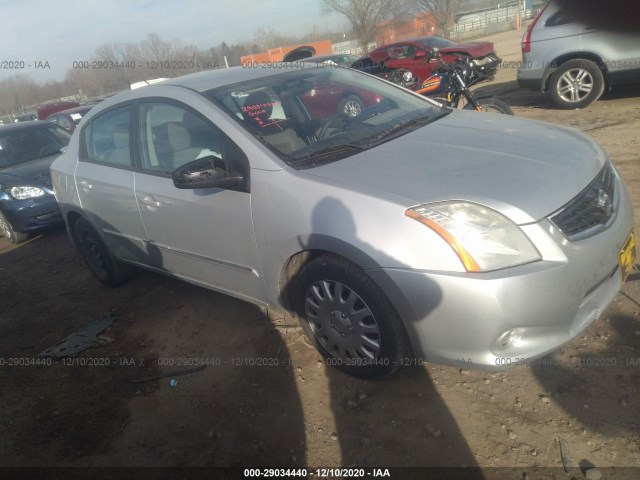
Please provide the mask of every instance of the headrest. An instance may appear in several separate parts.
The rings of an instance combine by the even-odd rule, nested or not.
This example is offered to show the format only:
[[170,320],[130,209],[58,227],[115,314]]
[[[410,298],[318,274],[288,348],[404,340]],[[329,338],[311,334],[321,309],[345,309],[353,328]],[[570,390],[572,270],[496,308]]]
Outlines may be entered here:
[[112,137],[115,149],[127,148],[129,144],[129,129],[127,123],[121,123],[114,126],[112,133]]
[[175,123],[169,123],[167,126],[167,135],[168,141],[170,145],[174,151],[179,151],[187,149],[191,146],[191,138],[189,133],[187,129],[180,125]]

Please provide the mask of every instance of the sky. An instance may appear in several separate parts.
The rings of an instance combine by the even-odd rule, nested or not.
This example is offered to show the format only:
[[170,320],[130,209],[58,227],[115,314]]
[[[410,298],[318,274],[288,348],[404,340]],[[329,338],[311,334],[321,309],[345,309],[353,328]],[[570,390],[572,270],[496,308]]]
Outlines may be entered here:
[[[2,22],[2,40],[0,44],[0,79],[19,73],[26,74],[39,83],[49,80],[62,80],[74,61],[89,60],[97,47],[105,43],[138,42],[145,39],[148,33],[157,33],[164,41],[179,39],[182,44],[193,44],[200,48],[216,47],[223,41],[230,44],[252,39],[258,29],[270,30],[289,35],[304,34],[311,31],[314,24],[323,30],[328,27],[330,31],[339,30],[346,20],[336,15],[322,15],[320,0],[106,0],[0,0],[0,18]],[[24,61],[24,69],[11,69],[12,65],[22,67]]]

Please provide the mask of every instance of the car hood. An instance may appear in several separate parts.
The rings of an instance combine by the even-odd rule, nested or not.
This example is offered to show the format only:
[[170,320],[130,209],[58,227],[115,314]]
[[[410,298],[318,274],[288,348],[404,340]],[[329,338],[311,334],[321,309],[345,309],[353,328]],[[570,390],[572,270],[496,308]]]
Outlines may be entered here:
[[52,185],[50,171],[51,163],[61,154],[57,153],[28,162],[14,166],[0,169],[0,183],[7,185],[27,184],[37,186],[43,186],[51,189]]
[[606,161],[606,156],[598,145],[576,130],[499,114],[455,111],[447,116],[410,133],[358,154],[326,165],[302,171],[306,174],[372,189],[406,199],[407,206],[449,200],[464,200],[479,203],[499,211],[518,224],[534,222],[556,211],[575,196],[593,180]]

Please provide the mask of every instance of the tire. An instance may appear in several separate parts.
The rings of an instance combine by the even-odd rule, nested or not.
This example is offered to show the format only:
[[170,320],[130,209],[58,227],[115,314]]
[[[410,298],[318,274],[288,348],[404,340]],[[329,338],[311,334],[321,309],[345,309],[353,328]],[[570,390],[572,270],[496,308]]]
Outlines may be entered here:
[[552,75],[550,80],[549,91],[551,97],[554,103],[559,107],[563,109],[577,109],[585,107],[590,104],[599,99],[604,91],[605,86],[604,77],[602,72],[596,63],[583,59],[575,59],[562,64],[557,69]]
[[15,244],[19,244],[25,241],[30,237],[29,234],[22,233],[15,231],[11,224],[9,222],[4,215],[0,211],[0,234],[8,239],[11,243]]
[[356,377],[371,379],[378,379],[391,375],[402,365],[402,358],[412,354],[407,334],[397,312],[382,290],[358,267],[340,257],[326,253],[304,266],[297,277],[293,303],[306,336],[330,365]]
[[[478,100],[481,107],[482,112],[499,113],[501,114],[514,115],[512,109],[503,101],[493,98],[486,98]],[[474,110],[471,104],[468,104],[462,109],[467,110]]]
[[95,230],[86,220],[80,218],[74,223],[73,230],[74,238],[76,245],[89,269],[100,282],[109,286],[118,286],[125,282],[132,277],[135,271],[131,266],[122,263],[115,259],[104,242]]
[[363,102],[358,96],[354,95],[348,95],[341,100],[339,106],[339,112],[351,118],[355,118],[361,114],[365,107]]

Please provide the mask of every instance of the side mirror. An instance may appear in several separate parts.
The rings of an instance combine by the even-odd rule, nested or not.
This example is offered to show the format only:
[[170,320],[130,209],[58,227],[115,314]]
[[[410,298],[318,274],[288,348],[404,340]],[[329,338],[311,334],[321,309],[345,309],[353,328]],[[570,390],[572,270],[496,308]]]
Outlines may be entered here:
[[417,50],[414,57],[415,59],[419,59],[426,58],[427,56],[426,52],[423,50]]
[[175,170],[172,174],[173,183],[176,188],[183,189],[192,189],[215,188],[228,189],[240,187],[244,179],[242,175],[236,172],[230,172],[225,162],[220,158],[213,156],[208,156],[193,161]]

